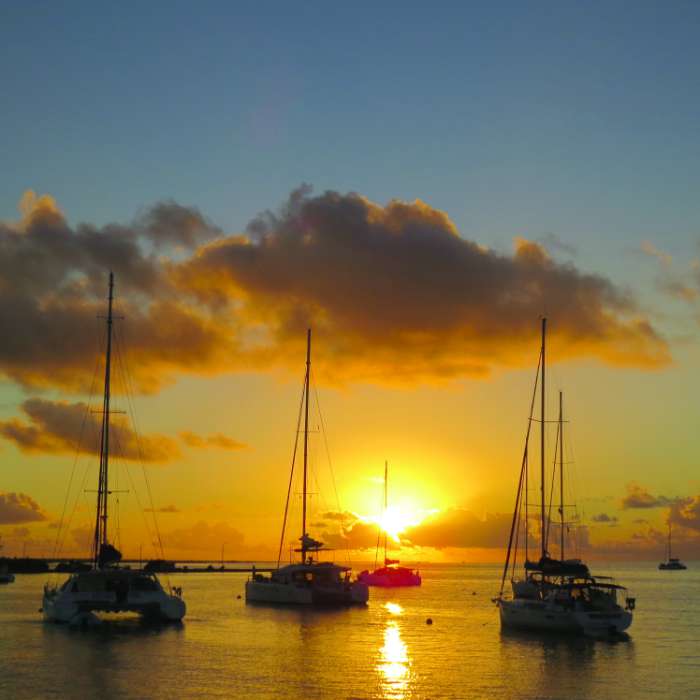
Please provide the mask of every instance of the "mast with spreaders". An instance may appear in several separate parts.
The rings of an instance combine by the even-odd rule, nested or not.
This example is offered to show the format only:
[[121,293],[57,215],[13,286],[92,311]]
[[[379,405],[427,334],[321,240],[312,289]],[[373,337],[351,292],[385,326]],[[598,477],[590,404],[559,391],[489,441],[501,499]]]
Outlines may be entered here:
[[304,413],[304,440],[303,463],[303,494],[302,521],[301,554],[303,563],[306,563],[306,556],[308,549],[308,535],[306,531],[307,505],[307,482],[308,460],[308,435],[309,401],[310,368],[311,362],[310,358],[311,340],[311,331],[310,327],[307,331],[306,376],[305,374],[304,397],[305,406]]
[[[384,516],[386,519],[386,515],[388,506],[388,461],[385,460],[384,487]],[[387,537],[386,522],[385,524],[383,536],[384,542],[384,565],[387,566],[389,562],[387,558]]]
[[564,496],[564,461],[563,456],[564,452],[563,413],[563,395],[561,391],[559,393],[559,439],[560,495],[560,524],[561,528],[560,537],[560,558],[563,563],[564,560],[565,533]]
[[104,389],[100,445],[100,462],[98,482],[96,519],[93,546],[93,568],[101,568],[105,565],[104,556],[109,548],[108,535],[108,526],[109,466],[110,399],[111,393],[111,363],[112,341],[114,285],[114,274],[110,271],[109,282],[107,323],[107,342],[106,347]]
[[547,556],[546,545],[546,526],[545,503],[545,421],[546,417],[545,396],[546,344],[546,326],[547,320],[544,316],[542,319],[541,342],[541,414],[540,449],[541,453],[540,476],[541,514],[541,558],[543,559]]

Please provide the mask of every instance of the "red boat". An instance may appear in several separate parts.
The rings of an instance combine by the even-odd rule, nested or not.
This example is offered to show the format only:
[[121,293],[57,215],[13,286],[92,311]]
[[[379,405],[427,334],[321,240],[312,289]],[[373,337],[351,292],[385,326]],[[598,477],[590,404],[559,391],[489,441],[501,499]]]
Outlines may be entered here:
[[[406,567],[399,566],[399,560],[394,560],[387,558],[387,534],[385,529],[384,534],[384,566],[376,568],[377,561],[375,556],[375,570],[371,571],[365,570],[358,575],[358,580],[370,586],[385,587],[395,587],[420,586],[422,582],[419,572]],[[388,499],[388,463],[385,461],[384,496],[384,508],[386,513]],[[379,537],[377,543],[377,555],[379,548]]]
[[388,587],[420,586],[422,581],[419,572],[403,566],[397,566],[398,562],[391,560],[385,560],[387,565],[372,571],[364,571],[359,574],[358,580],[370,586]]

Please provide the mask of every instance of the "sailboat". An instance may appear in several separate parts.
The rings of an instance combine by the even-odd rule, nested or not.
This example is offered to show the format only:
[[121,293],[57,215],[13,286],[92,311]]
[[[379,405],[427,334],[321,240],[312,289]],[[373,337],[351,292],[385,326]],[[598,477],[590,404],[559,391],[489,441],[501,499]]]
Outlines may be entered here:
[[[563,398],[560,392],[557,448],[559,468],[560,559],[553,558],[548,550],[548,542],[551,519],[548,514],[545,492],[545,435],[546,419],[545,402],[546,338],[546,319],[543,318],[539,364],[532,397],[519,483],[500,591],[495,601],[499,609],[502,628],[532,631],[559,632],[599,637],[621,634],[632,624],[635,598],[625,597],[624,609],[617,598],[626,594],[626,588],[616,584],[608,577],[593,576],[586,564],[579,559],[565,559],[564,474],[564,439]],[[538,380],[540,380],[540,518],[540,556],[536,562],[528,559],[528,451]],[[522,537],[524,541],[525,555],[523,578],[515,579],[516,558]],[[509,568],[511,572],[511,594],[507,595],[504,590]]]
[[[307,333],[306,365],[303,400],[304,409],[302,523],[300,545],[295,551],[301,557],[297,563],[281,566],[278,556],[277,568],[267,575],[254,571],[245,586],[246,602],[256,603],[336,607],[365,604],[369,596],[368,585],[352,578],[350,568],[330,562],[317,561],[315,557],[323,550],[323,543],[312,538],[307,531],[307,494],[310,372],[311,368],[311,329]],[[288,492],[280,544],[280,557],[286,524],[289,500]],[[293,459],[290,489],[294,471]]]
[[[387,533],[385,528],[383,534],[384,564],[381,568],[376,567],[377,556],[379,549],[379,539],[377,543],[377,552],[375,556],[375,568],[372,572],[365,570],[359,574],[358,579],[370,586],[391,587],[420,586],[422,581],[419,572],[406,567],[399,566],[399,560],[387,558]],[[388,508],[388,462],[385,461],[384,480],[384,514]]]
[[109,460],[111,363],[114,285],[114,277],[110,271],[109,282],[105,371],[96,516],[92,552],[92,565],[90,570],[74,573],[61,586],[45,584],[42,609],[45,621],[78,624],[94,624],[99,622],[95,612],[135,612],[146,618],[163,621],[179,621],[185,616],[186,606],[179,589],[166,592],[155,574],[143,570],[118,567],[122,554],[108,539]]
[[679,558],[671,556],[671,523],[669,519],[669,526],[667,550],[667,558],[665,562],[661,562],[658,566],[658,570],[686,570],[687,566],[681,562]]

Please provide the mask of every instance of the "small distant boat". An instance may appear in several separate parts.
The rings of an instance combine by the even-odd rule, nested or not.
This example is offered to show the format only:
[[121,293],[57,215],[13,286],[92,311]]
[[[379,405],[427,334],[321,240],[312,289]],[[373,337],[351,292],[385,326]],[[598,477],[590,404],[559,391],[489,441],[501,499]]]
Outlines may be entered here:
[[[542,319],[542,341],[537,376],[533,393],[519,483],[500,591],[495,601],[499,609],[502,628],[538,632],[558,632],[596,637],[617,635],[625,631],[632,623],[635,598],[626,597],[624,609],[618,602],[618,594],[626,594],[625,588],[612,582],[609,577],[594,577],[585,563],[578,559],[565,559],[565,546],[563,430],[563,399],[560,391],[557,449],[559,460],[560,559],[555,559],[548,553],[548,539],[551,523],[545,496],[545,366],[546,319]],[[538,378],[541,392],[540,429],[540,556],[537,562],[530,561],[527,552],[529,532],[528,495],[528,450]],[[519,545],[524,540],[524,579],[515,579],[515,568]],[[511,568],[511,594],[507,595],[503,589]]]
[[681,562],[679,558],[671,556],[671,524],[669,520],[669,528],[667,550],[667,559],[665,562],[661,562],[658,566],[658,570],[686,570],[687,566]]
[[162,621],[181,621],[187,608],[177,587],[171,592],[166,592],[155,574],[141,569],[120,568],[118,564],[122,555],[108,540],[109,451],[111,359],[113,312],[113,274],[110,272],[109,285],[105,373],[96,518],[94,534],[92,568],[74,573],[60,586],[45,584],[42,609],[45,621],[87,625],[100,623],[95,612],[135,612],[146,618]]
[[[300,539],[300,547],[294,551],[301,554],[299,562],[280,567],[278,558],[278,567],[267,576],[254,570],[251,577],[245,584],[245,602],[324,607],[337,607],[366,604],[369,596],[368,588],[365,583],[352,579],[350,568],[327,562],[319,562],[314,558],[323,548],[323,543],[313,539],[306,531],[307,509],[307,494],[309,395],[311,356],[311,329],[307,333],[306,371],[304,383],[304,426],[303,469],[302,532]],[[281,543],[284,539],[289,500],[288,494],[282,532]],[[295,469],[292,462],[292,477]]]
[[14,574],[8,571],[7,565],[2,565],[0,568],[0,584],[8,584],[14,582],[15,578]]
[[[384,554],[384,566],[376,568],[377,557],[375,554],[375,568],[372,572],[365,570],[359,574],[358,579],[370,586],[385,587],[397,587],[420,586],[422,581],[419,572],[406,567],[399,566],[399,560],[387,558],[387,533],[385,529],[383,534]],[[388,507],[388,462],[385,462],[384,483],[384,511],[386,514]],[[377,555],[379,550],[379,538],[377,544]]]

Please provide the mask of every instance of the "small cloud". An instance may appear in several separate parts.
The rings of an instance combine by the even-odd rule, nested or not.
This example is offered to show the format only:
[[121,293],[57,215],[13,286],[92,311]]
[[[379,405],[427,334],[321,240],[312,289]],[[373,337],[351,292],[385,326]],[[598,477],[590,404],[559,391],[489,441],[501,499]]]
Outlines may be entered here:
[[611,516],[605,513],[601,513],[596,515],[591,518],[592,522],[613,524],[618,522],[618,518],[615,516]]
[[0,493],[0,525],[15,524],[40,521],[46,520],[46,515],[35,500],[26,494],[10,492],[11,493]]
[[555,252],[559,252],[570,255],[572,257],[577,255],[577,249],[573,244],[565,242],[556,234],[551,232],[543,234],[536,239],[537,242],[550,251]]
[[190,431],[181,431],[179,434],[180,439],[189,447],[199,449],[214,448],[228,450],[239,450],[246,449],[248,445],[233,439],[220,433],[217,433],[206,436],[199,435]]
[[167,513],[178,513],[182,511],[174,505],[168,505],[163,507],[152,509],[154,508],[146,508],[144,512]]
[[697,495],[681,499],[677,499],[671,506],[669,514],[669,519],[672,524],[678,525],[691,530],[700,531],[700,495]]
[[356,515],[348,511],[342,512],[330,511],[332,512],[326,512],[321,515],[321,518],[326,521],[336,521],[341,522],[350,521],[354,521],[358,519]]
[[634,482],[627,485],[627,495],[622,499],[621,506],[624,509],[646,509],[662,507],[666,507],[672,504],[676,500],[662,496],[654,496],[645,488]]
[[[100,429],[101,417],[91,411],[89,406],[82,402],[72,403],[61,401],[53,401],[33,397],[20,404],[27,421],[15,418],[0,422],[0,436],[14,443],[21,451],[29,453],[74,454],[79,447],[83,452],[98,455],[100,451]],[[158,434],[137,435],[123,416],[116,415],[111,419],[110,434],[113,455],[129,460],[148,462],[164,462],[180,457],[179,447],[171,438]]]
[[658,261],[663,266],[667,267],[671,265],[673,261],[672,256],[656,247],[652,242],[645,240],[639,245],[639,251],[645,255]]

